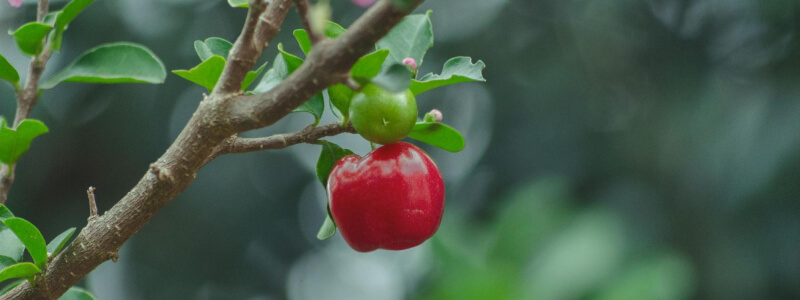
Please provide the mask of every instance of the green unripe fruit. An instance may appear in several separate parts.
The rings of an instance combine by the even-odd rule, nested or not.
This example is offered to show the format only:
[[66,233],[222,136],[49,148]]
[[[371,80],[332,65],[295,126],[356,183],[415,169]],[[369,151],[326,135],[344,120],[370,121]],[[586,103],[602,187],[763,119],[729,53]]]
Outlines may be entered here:
[[399,141],[406,137],[414,127],[417,119],[417,105],[413,94],[409,90],[399,93],[392,93],[374,84],[367,84],[352,98],[349,108],[349,115],[352,125],[361,136],[372,142],[384,145]]

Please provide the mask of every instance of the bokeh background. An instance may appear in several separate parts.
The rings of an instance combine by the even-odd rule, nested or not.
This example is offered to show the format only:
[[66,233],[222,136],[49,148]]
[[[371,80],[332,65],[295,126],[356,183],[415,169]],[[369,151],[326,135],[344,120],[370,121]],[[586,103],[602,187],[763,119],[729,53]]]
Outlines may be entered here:
[[[420,72],[439,71],[448,57],[464,55],[485,61],[487,84],[470,83],[440,89],[418,96],[421,113],[435,107],[444,112],[444,121],[464,133],[468,147],[458,155],[428,148],[447,180],[447,206],[440,232],[423,246],[400,252],[355,253],[337,236],[325,242],[314,238],[324,216],[325,195],[313,172],[319,146],[301,145],[283,150],[222,157],[204,168],[193,185],[163,210],[123,248],[118,264],[105,263],[81,283],[103,299],[601,299],[800,299],[800,2],[793,0],[429,0],[418,11],[433,10],[435,43]],[[9,203],[11,210],[39,226],[48,240],[68,227],[83,227],[88,211],[85,188],[96,185],[100,211],[108,209],[130,189],[171,142],[199,103],[204,90],[170,73],[163,86],[65,84],[45,93],[32,115],[48,124],[52,132],[36,140],[20,163]],[[235,39],[246,10],[229,8],[223,0],[100,0],[91,5],[67,30],[63,52],[54,55],[46,74],[52,74],[82,52],[101,43],[126,40],[153,48],[169,70],[190,68],[199,62],[191,43],[212,36]],[[0,27],[4,32],[34,18],[33,0],[18,10],[0,2]],[[254,137],[297,130],[312,122],[310,115],[294,114],[272,127],[247,134]],[[333,20],[347,26],[364,11],[347,0],[334,0]],[[0,52],[23,71],[28,63],[8,36],[0,38]],[[290,30],[301,27],[294,10],[276,40],[300,54]],[[0,83],[0,115],[13,117],[14,102],[10,85]],[[361,154],[368,152],[368,143],[348,134],[330,139]],[[274,59],[276,49],[270,46],[261,61]],[[57,7],[66,1],[50,0]]]

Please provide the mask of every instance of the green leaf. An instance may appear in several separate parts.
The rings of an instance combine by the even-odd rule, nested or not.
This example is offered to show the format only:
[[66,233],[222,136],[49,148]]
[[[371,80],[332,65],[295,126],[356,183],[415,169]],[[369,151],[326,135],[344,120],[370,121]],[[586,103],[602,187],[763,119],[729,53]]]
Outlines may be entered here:
[[325,140],[321,140],[320,143],[322,147],[321,152],[316,167],[316,171],[318,178],[323,186],[327,189],[327,182],[331,171],[336,162],[340,160],[343,156],[354,154],[351,150],[342,148],[336,144]]
[[36,264],[37,267],[42,268],[46,265],[47,259],[47,247],[44,238],[38,229],[32,223],[20,218],[10,218],[3,221],[6,226],[15,234],[24,245]]
[[43,49],[44,42],[47,35],[53,28],[51,25],[37,22],[30,22],[22,26],[15,31],[8,33],[14,36],[16,44],[23,54],[30,56],[39,54]]
[[417,122],[408,136],[409,137],[451,152],[460,152],[465,146],[465,141],[462,135],[456,130],[451,127],[441,123],[435,122]]
[[12,231],[0,222],[0,256],[8,257],[17,261],[21,261],[23,256],[24,250],[24,246],[20,240],[16,236]]
[[96,300],[96,298],[89,292],[88,291],[81,288],[75,287],[71,287],[66,293],[59,298],[59,300]]
[[8,62],[4,56],[0,55],[0,79],[5,80],[9,82],[16,87],[18,87],[19,81],[19,75],[16,69]]
[[197,66],[189,70],[174,70],[173,73],[181,77],[206,88],[210,92],[213,90],[223,71],[226,61],[222,56],[214,55],[207,59]]
[[328,214],[327,212],[326,217],[317,234],[317,238],[320,240],[325,240],[331,238],[335,233],[337,228],[328,208]]
[[380,74],[374,77],[371,82],[393,93],[399,93],[404,91],[409,88],[412,78],[412,74],[404,64],[393,64],[387,68]]
[[329,97],[331,104],[339,110],[342,114],[345,119],[349,119],[349,106],[354,93],[355,92],[345,85],[337,84],[332,86],[328,87],[328,91]]
[[49,131],[47,127],[40,121],[32,119],[23,120],[15,130],[7,127],[4,119],[0,118],[0,162],[10,165],[15,164],[18,159],[28,150],[33,139]]
[[249,8],[249,5],[248,0],[228,0],[228,4],[232,7],[237,8]]
[[57,255],[60,251],[67,243],[70,238],[75,232],[76,228],[71,228],[60,234],[50,242],[47,246],[47,252],[53,256]]
[[41,272],[39,268],[35,265],[31,263],[25,262],[23,263],[15,264],[0,271],[0,282],[13,278],[25,278],[32,282],[33,276]]
[[[279,84],[303,63],[302,59],[287,52],[283,48],[282,44],[278,44],[279,53],[273,63],[273,67],[265,75],[256,87],[253,92],[257,94],[267,92]],[[292,112],[306,112],[312,114],[315,118],[315,125],[319,122],[324,111],[324,100],[322,93],[318,93]]]
[[287,76],[292,73],[303,63],[302,59],[285,51],[281,43],[278,44],[278,49],[286,64],[287,70]]
[[377,49],[389,49],[391,52],[389,58],[386,63],[401,63],[403,59],[410,57],[414,59],[417,63],[418,68],[422,66],[424,56],[428,49],[433,46],[433,32],[430,18],[431,10],[424,14],[417,14],[407,16],[384,37],[376,45]]
[[362,57],[355,63],[351,69],[351,76],[355,78],[362,78],[367,80],[371,79],[379,74],[381,69],[382,64],[383,64],[390,52],[391,51],[383,49],[373,52]]
[[469,57],[455,57],[450,59],[445,63],[441,74],[428,73],[419,80],[412,80],[410,89],[414,95],[439,87],[464,82],[473,82],[477,81],[486,82],[482,75],[482,71],[486,65],[480,60],[474,65]]
[[207,39],[204,41],[195,41],[194,45],[197,53],[201,61],[205,61],[212,56],[217,55],[221,56],[227,59],[230,51],[233,46],[233,43],[221,38],[213,37]]
[[[293,31],[293,35],[294,35],[303,53],[307,55],[311,48],[311,42],[307,32],[303,29],[298,29]],[[334,39],[347,31],[340,25],[331,21],[326,21],[327,25],[324,33],[326,37]]]
[[[328,178],[333,167],[343,156],[355,154],[351,150],[342,148],[335,144],[324,140],[320,142],[322,147],[320,155],[317,163],[316,170],[318,178],[323,186],[327,189],[327,184]],[[326,218],[317,234],[317,238],[321,240],[327,239],[333,236],[336,230],[336,226],[328,207]]]
[[55,29],[55,34],[52,38],[53,47],[56,51],[61,49],[63,33],[71,22],[89,5],[95,1],[93,0],[73,0],[66,5],[61,11],[54,13],[54,21],[45,18],[45,22],[48,23],[53,22]]
[[263,71],[266,67],[268,63],[265,63],[255,71],[249,71],[246,75],[243,81],[242,86],[242,90],[246,90],[257,78]]
[[166,71],[164,65],[154,53],[142,45],[122,42],[102,45],[87,51],[53,77],[42,83],[41,89],[49,89],[62,82],[112,83],[147,83],[158,84],[163,83],[166,76]]

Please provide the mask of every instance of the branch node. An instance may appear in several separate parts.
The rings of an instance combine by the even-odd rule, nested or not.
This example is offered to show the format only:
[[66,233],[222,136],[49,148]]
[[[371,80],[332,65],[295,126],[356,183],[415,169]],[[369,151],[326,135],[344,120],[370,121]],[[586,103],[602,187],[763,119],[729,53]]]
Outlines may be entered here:
[[150,172],[152,172],[157,177],[159,181],[165,182],[167,181],[171,183],[175,183],[175,179],[169,171],[160,167],[157,163],[154,163],[150,164]]
[[109,258],[115,263],[117,263],[119,259],[119,253],[117,252],[108,252]]
[[88,219],[89,221],[93,221],[97,219],[99,217],[94,192],[97,189],[91,185],[87,190],[87,194],[89,202],[90,210],[90,215]]

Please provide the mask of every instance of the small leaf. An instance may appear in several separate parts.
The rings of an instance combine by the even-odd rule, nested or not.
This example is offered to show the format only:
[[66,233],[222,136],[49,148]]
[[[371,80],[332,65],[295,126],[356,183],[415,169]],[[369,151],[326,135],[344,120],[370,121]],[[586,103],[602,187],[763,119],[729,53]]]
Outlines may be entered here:
[[201,61],[205,61],[212,56],[217,55],[221,56],[227,60],[229,53],[233,46],[233,43],[221,38],[213,37],[207,39],[204,41],[195,41],[195,49]]
[[412,78],[412,74],[407,68],[407,67],[401,64],[393,64],[380,74],[373,78],[371,82],[393,93],[399,93],[404,91],[409,88]]
[[464,82],[472,82],[479,81],[486,82],[482,75],[482,71],[486,65],[480,60],[474,65],[469,57],[455,57],[450,59],[445,63],[441,74],[436,74],[430,73],[422,77],[419,81],[415,80],[411,81],[410,89],[414,95],[439,87]]
[[21,261],[23,256],[24,250],[24,246],[22,243],[10,229],[0,222],[0,256],[8,257],[17,261]]
[[318,124],[324,112],[324,99],[321,93],[313,95],[312,98],[305,102],[300,106],[296,108],[293,112],[306,112],[311,114],[315,117],[315,121],[314,126]]
[[59,300],[96,300],[96,298],[90,293],[88,291],[81,288],[75,287],[71,287],[66,293],[59,298]]
[[376,45],[377,49],[389,49],[391,52],[385,64],[396,63],[401,63],[404,58],[413,58],[417,63],[418,68],[422,66],[424,55],[433,45],[433,32],[430,18],[431,10],[428,13],[411,15],[407,16],[384,37]]
[[50,242],[47,246],[47,252],[53,256],[57,255],[60,251],[67,243],[70,238],[75,232],[76,228],[71,228],[60,234]]
[[[294,35],[303,53],[307,55],[311,48],[311,42],[307,32],[303,29],[298,29],[293,31],[293,35]],[[327,25],[324,32],[325,36],[332,39],[337,37],[347,31],[340,25],[336,23],[331,21],[327,21]]]
[[[55,13],[53,23],[56,31],[52,41],[54,50],[60,50],[61,48],[63,33],[71,22],[89,5],[95,1],[93,0],[73,0],[66,5],[61,11]],[[45,23],[49,23],[47,19]]]
[[164,65],[152,51],[141,45],[123,42],[102,45],[87,51],[53,77],[42,83],[41,89],[49,89],[62,82],[112,83],[149,83],[158,84],[163,83],[166,76],[166,71]]
[[0,55],[0,79],[5,80],[9,82],[16,87],[18,87],[19,79],[19,75],[16,69],[8,62],[4,56]]
[[264,75],[259,83],[253,91],[253,93],[258,94],[267,92],[276,86],[285,79],[288,75],[288,69],[286,63],[281,54],[278,54],[273,62],[272,68]]
[[18,159],[28,150],[33,139],[49,131],[47,127],[40,121],[32,119],[27,119],[21,122],[18,127],[14,130],[6,126],[5,120],[0,117],[0,162],[10,165],[15,164]]
[[266,67],[268,63],[265,63],[255,71],[249,71],[246,75],[243,81],[242,86],[242,90],[246,90],[257,78],[263,71]]
[[316,167],[316,171],[318,178],[323,186],[323,187],[327,189],[327,183],[329,175],[334,165],[343,157],[349,155],[354,154],[351,150],[342,148],[336,144],[331,142],[322,140],[320,141],[322,148]]
[[0,282],[13,278],[23,278],[27,279],[31,281],[35,275],[41,273],[40,268],[31,263],[25,262],[23,263],[15,264],[0,271]]
[[391,51],[383,49],[373,52],[362,57],[354,64],[350,72],[352,77],[357,78],[361,78],[369,80],[376,76],[380,73],[381,66],[386,59],[390,52]]
[[210,92],[213,90],[223,71],[226,61],[222,56],[214,55],[207,59],[197,66],[189,70],[174,70],[173,73],[181,77],[206,88]]
[[337,228],[329,212],[328,214],[327,212],[326,217],[317,234],[317,239],[321,240],[325,240],[331,238],[335,233]]
[[349,119],[349,106],[354,93],[354,91],[344,85],[340,84],[332,85],[328,89],[329,98],[332,105],[338,109],[342,114],[345,119]]
[[47,249],[45,241],[39,230],[32,223],[20,218],[10,218],[5,220],[4,219],[4,224],[15,234],[24,245],[36,264],[37,267],[42,268],[46,265],[47,259]]
[[451,127],[441,123],[435,122],[417,122],[408,136],[409,137],[451,152],[460,152],[465,146],[465,141],[462,135],[457,131]]
[[287,72],[288,70],[287,76],[292,73],[303,63],[302,59],[285,51],[283,48],[282,44],[278,43],[278,49],[281,55],[282,55],[287,67]]
[[248,0],[228,0],[228,4],[232,7],[237,8],[249,8],[249,5]]
[[31,56],[39,54],[43,49],[44,42],[47,35],[53,28],[51,25],[35,22],[31,22],[22,26],[13,32],[9,32],[9,34],[13,35],[16,43],[21,52],[26,55]]

